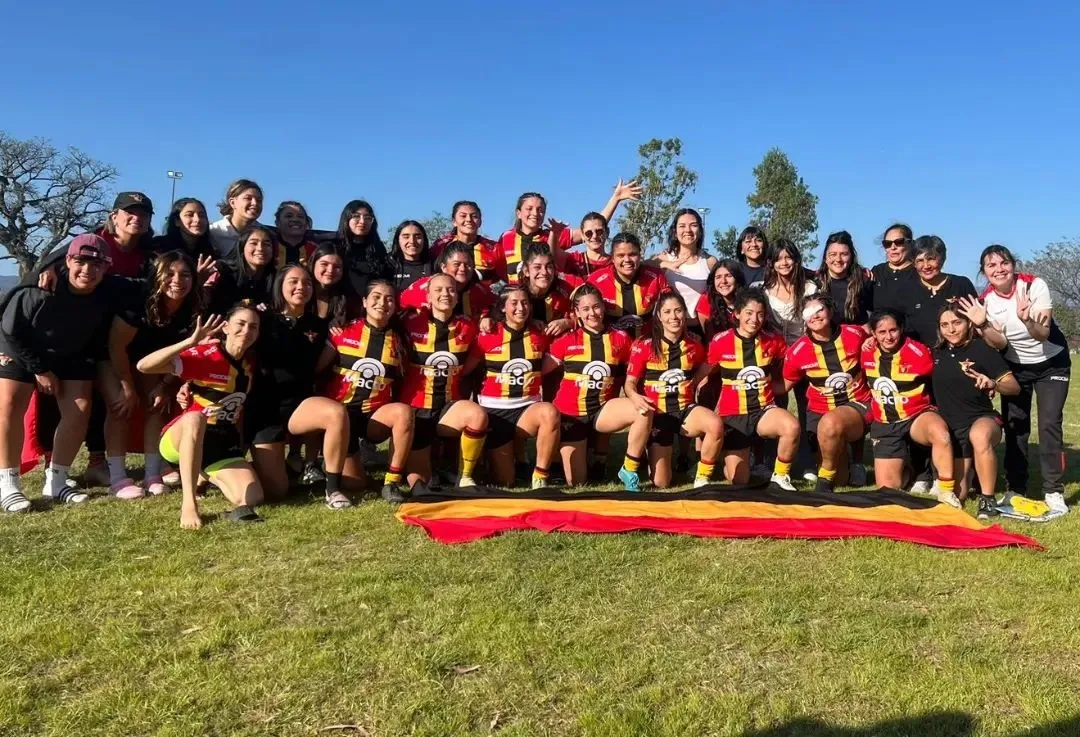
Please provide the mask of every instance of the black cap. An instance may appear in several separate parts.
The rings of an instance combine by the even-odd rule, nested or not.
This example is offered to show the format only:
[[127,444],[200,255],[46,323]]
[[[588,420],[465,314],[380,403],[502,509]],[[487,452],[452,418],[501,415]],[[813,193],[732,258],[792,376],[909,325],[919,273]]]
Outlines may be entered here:
[[113,210],[143,208],[152,214],[154,210],[151,199],[141,192],[121,192],[116,196],[113,206]]

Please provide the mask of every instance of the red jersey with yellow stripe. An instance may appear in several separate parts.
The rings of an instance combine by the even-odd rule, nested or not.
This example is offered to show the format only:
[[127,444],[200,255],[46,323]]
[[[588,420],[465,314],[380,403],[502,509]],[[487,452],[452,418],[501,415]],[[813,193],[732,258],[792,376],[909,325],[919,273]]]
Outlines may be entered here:
[[621,388],[626,374],[626,366],[631,354],[632,340],[628,334],[615,330],[594,333],[584,328],[580,327],[557,338],[549,348],[549,355],[563,366],[563,376],[553,402],[562,414],[573,417],[590,417],[599,412],[603,404],[613,399]]
[[[518,271],[526,249],[533,243],[549,244],[550,231],[545,228],[534,234],[526,235],[515,229],[508,230],[500,237],[499,241],[504,257],[503,271],[500,275],[509,284],[519,284],[519,276]],[[560,249],[569,249],[573,244],[571,228],[566,228],[559,232],[558,241],[555,245]]]
[[745,415],[774,405],[773,376],[780,366],[787,348],[783,337],[774,333],[760,333],[753,338],[745,338],[734,329],[729,329],[714,336],[710,342],[708,354],[709,363],[720,367],[722,386],[716,412],[722,416],[732,416]]
[[282,242],[278,242],[275,262],[276,266],[280,268],[286,265],[298,264],[306,266],[311,256],[317,248],[315,243],[309,241],[305,241],[295,247]]
[[871,400],[870,392],[863,374],[861,363],[862,344],[869,335],[858,325],[841,325],[831,341],[819,341],[807,335],[802,336],[787,349],[784,359],[783,375],[786,380],[797,383],[805,376],[809,381],[807,396],[807,410],[820,414],[824,414],[837,407],[854,402],[858,402],[868,406]]
[[388,327],[382,329],[374,327],[361,319],[346,325],[338,335],[332,335],[330,341],[338,353],[338,361],[333,374],[327,382],[323,394],[344,404],[358,408],[363,414],[370,414],[380,407],[393,401],[393,389],[401,377],[403,358],[401,340],[397,333]]
[[405,370],[400,400],[415,408],[438,410],[450,402],[463,398],[461,383],[463,368],[478,331],[476,324],[466,316],[454,316],[445,323],[424,310],[409,314],[404,320],[404,330],[409,340],[408,347],[409,360]]
[[205,416],[209,425],[235,425],[239,423],[245,401],[250,390],[254,367],[254,359],[246,357],[240,360],[235,359],[225,351],[222,343],[206,345],[197,345],[187,349],[174,359],[173,373],[191,385],[191,402],[186,411],[199,412]]
[[570,285],[560,278],[556,278],[546,295],[540,296],[529,294],[532,313],[532,319],[548,322],[565,318],[569,315],[571,306],[570,295],[573,289]]
[[633,280],[627,282],[616,272],[613,266],[594,272],[587,281],[597,287],[603,297],[608,318],[614,321],[629,314],[645,318],[652,309],[661,294],[670,289],[667,280],[659,269],[641,264]]
[[478,402],[481,406],[493,408],[519,408],[540,401],[542,385],[542,360],[548,345],[548,337],[530,324],[521,330],[514,330],[502,322],[489,334],[480,334],[474,342],[471,353],[474,358],[484,361],[485,377],[478,395]]
[[567,253],[567,257],[564,266],[565,271],[582,279],[586,279],[594,273],[611,265],[613,261],[611,254],[606,254],[596,259],[589,258],[588,252],[584,250]]
[[882,423],[892,423],[911,419],[932,406],[929,384],[934,367],[932,353],[926,345],[907,337],[895,352],[885,352],[876,346],[861,351],[861,364],[872,393],[871,416],[874,421]]
[[[497,280],[505,270],[505,259],[501,245],[497,242],[479,235],[477,242],[473,246],[474,267],[479,272],[481,281],[489,284]],[[451,233],[439,237],[432,246],[432,261],[436,260],[442,252],[448,245],[456,240],[456,236]]]
[[676,342],[661,337],[658,353],[654,356],[653,341],[648,337],[640,338],[633,343],[627,373],[636,379],[639,392],[656,405],[661,413],[677,414],[694,403],[695,388],[693,384],[694,374],[706,359],[706,349],[697,337],[689,333]]
[[[496,301],[495,295],[486,285],[478,281],[474,281],[463,290],[458,292],[458,302],[454,310],[455,314],[464,315],[474,320],[479,320],[489,314]],[[398,311],[413,310],[429,310],[427,286],[432,276],[424,276],[402,291],[398,299]]]

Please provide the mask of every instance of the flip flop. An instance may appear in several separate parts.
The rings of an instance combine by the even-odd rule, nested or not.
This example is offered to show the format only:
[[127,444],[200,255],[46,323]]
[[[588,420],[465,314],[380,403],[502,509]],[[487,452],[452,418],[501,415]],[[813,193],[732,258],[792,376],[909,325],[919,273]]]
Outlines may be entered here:
[[265,520],[256,511],[253,507],[244,505],[237,507],[224,515],[227,520],[239,523],[249,523],[262,522]]
[[31,501],[20,491],[16,490],[8,494],[0,499],[0,507],[4,512],[15,514],[28,512],[31,507]]
[[326,503],[327,507],[333,510],[340,510],[348,508],[352,506],[351,502],[341,491],[326,494]]
[[44,498],[60,504],[81,504],[89,500],[89,494],[80,489],[66,486],[55,495],[43,495]]

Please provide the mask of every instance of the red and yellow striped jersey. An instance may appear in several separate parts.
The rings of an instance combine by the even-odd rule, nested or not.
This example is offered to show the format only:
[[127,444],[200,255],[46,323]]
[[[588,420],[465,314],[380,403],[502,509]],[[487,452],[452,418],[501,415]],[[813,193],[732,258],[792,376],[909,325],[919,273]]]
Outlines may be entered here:
[[556,278],[547,294],[543,296],[529,295],[532,315],[532,319],[548,322],[565,318],[569,315],[571,306],[570,297],[573,288],[560,278]]
[[631,354],[632,340],[625,332],[613,330],[596,333],[580,327],[557,338],[549,348],[549,355],[562,365],[564,373],[553,402],[562,414],[573,417],[587,417],[596,414],[604,404],[616,396],[622,385],[626,374],[626,365]]
[[478,395],[478,402],[481,406],[495,408],[518,408],[540,401],[542,385],[541,373],[543,357],[547,349],[548,339],[544,333],[530,324],[518,332],[501,322],[490,334],[480,334],[474,342],[471,353],[473,357],[483,361],[485,366],[485,377]]
[[618,275],[613,266],[594,272],[587,281],[597,287],[605,301],[606,313],[610,320],[616,320],[627,315],[646,318],[662,293],[671,289],[661,270],[642,264],[632,281],[626,282]]
[[714,336],[710,342],[708,354],[709,363],[720,367],[722,386],[716,410],[720,416],[733,416],[749,414],[774,404],[773,377],[775,370],[780,367],[786,348],[783,337],[774,333],[760,333],[753,338],[745,338],[734,329],[729,329]]
[[[455,314],[464,315],[477,321],[489,314],[496,301],[494,294],[486,285],[478,281],[474,281],[466,287],[464,291],[458,291],[458,303],[455,309]],[[428,310],[428,303],[427,286],[432,276],[424,276],[402,291],[398,299],[398,312],[408,310]]]
[[276,257],[274,262],[279,269],[286,265],[297,264],[306,266],[311,256],[317,247],[316,244],[310,241],[305,241],[297,246],[291,246],[282,242],[278,242]]
[[465,316],[455,316],[446,322],[439,320],[426,311],[417,311],[406,316],[403,324],[408,340],[408,361],[405,370],[400,400],[415,408],[438,410],[450,402],[463,398],[461,384],[463,368],[478,331],[476,324]]
[[394,386],[400,380],[403,360],[403,354],[400,336],[388,327],[383,329],[373,327],[362,319],[348,323],[338,335],[332,335],[330,341],[338,353],[338,361],[334,373],[327,382],[323,394],[344,404],[356,407],[364,414],[370,414],[380,407],[393,401]]
[[809,381],[807,404],[809,411],[822,414],[850,402],[858,402],[868,405],[871,399],[861,365],[862,344],[868,336],[861,326],[853,325],[841,325],[831,341],[818,341],[805,334],[797,340],[787,349],[784,359],[783,376],[790,382],[800,382],[805,376]]
[[568,253],[564,268],[567,273],[574,275],[584,280],[594,273],[607,267],[612,264],[612,255],[606,254],[595,260],[589,258],[587,250]]
[[871,415],[874,422],[891,423],[911,419],[932,406],[928,385],[934,368],[932,353],[926,345],[907,337],[896,351],[888,353],[875,346],[862,351],[861,364],[872,393]]
[[[499,241],[504,257],[503,272],[499,275],[509,284],[516,284],[520,281],[518,271],[526,249],[533,243],[541,243],[548,244],[550,231],[545,228],[534,234],[526,235],[515,229],[508,230],[500,237]],[[557,247],[564,250],[569,248],[573,245],[571,228],[566,228],[559,232]]]
[[191,384],[192,401],[186,411],[200,412],[207,417],[207,424],[215,425],[238,424],[242,415],[243,407],[250,389],[255,360],[246,356],[241,360],[236,360],[224,350],[223,343],[205,345],[197,345],[187,349],[175,358],[172,373]]
[[695,335],[689,333],[675,343],[662,337],[658,356],[653,356],[653,340],[646,336],[633,342],[627,373],[637,381],[638,391],[655,404],[661,413],[676,414],[694,403],[695,388],[692,383],[695,373],[706,358],[705,347]]
[[[479,236],[477,241],[473,246],[474,267],[480,275],[480,280],[486,284],[490,284],[499,279],[501,274],[505,272],[505,259],[501,245],[497,242],[483,236]],[[432,261],[436,260],[445,248],[457,238],[451,233],[439,237],[432,246]]]

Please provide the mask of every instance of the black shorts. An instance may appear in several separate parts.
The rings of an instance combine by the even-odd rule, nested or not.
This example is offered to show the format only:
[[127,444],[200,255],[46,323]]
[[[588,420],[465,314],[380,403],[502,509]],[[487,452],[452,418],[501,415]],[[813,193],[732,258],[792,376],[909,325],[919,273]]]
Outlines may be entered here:
[[654,413],[652,429],[648,444],[663,447],[672,447],[675,437],[681,433],[682,427],[687,417],[698,405],[693,403],[675,414],[663,413]]
[[[92,356],[68,356],[66,357],[55,357],[48,361],[46,370],[55,374],[58,379],[70,381],[94,380],[97,375],[96,364]],[[35,374],[27,367],[13,357],[0,353],[0,378],[8,379],[22,383],[35,384],[36,380]]]
[[[864,435],[867,428],[871,423],[869,407],[865,404],[858,402],[850,402],[839,406],[850,407],[856,410],[862,418],[864,425]],[[816,435],[818,425],[824,414],[817,413],[808,410],[806,418],[806,431],[812,435]]]
[[968,459],[973,458],[973,448],[969,438],[971,427],[980,419],[987,417],[995,421],[999,427],[1003,427],[1003,421],[1000,415],[996,413],[982,415],[966,419],[964,425],[949,425],[950,438],[955,458]]
[[245,421],[245,433],[251,437],[251,443],[256,445],[280,443],[287,442],[289,435],[287,428],[289,420],[304,399],[284,400],[274,403],[263,403],[255,402],[251,414],[251,421]]
[[422,450],[430,447],[438,436],[437,429],[439,422],[458,400],[448,402],[439,409],[414,409],[414,431],[412,447],[415,450]]
[[489,420],[488,433],[486,437],[485,446],[488,450],[499,448],[513,442],[516,437],[517,425],[521,417],[534,404],[529,404],[522,407],[512,408],[497,408],[485,407]]
[[349,406],[347,410],[350,423],[348,454],[353,456],[360,448],[360,442],[363,440],[375,440],[369,436],[370,425],[374,412],[368,413],[362,412],[358,406]]
[[[246,453],[242,445],[239,428],[232,424],[207,424],[204,431],[201,469],[208,474],[227,466],[233,465],[245,459]],[[167,463],[176,466],[181,461],[179,450],[170,439],[169,430],[184,415],[182,414],[164,427],[157,451]]]
[[[920,413],[914,417],[893,423],[872,423],[870,429],[870,436],[875,459],[908,459],[910,455],[910,431],[915,420],[924,413]],[[936,410],[926,410],[931,412]]]
[[745,414],[722,416],[725,431],[723,443],[724,450],[743,450],[750,447],[757,436],[757,427],[762,417],[769,411],[776,409],[776,405],[771,405]]
[[590,433],[595,430],[596,421],[599,415],[599,410],[593,414],[581,417],[570,416],[563,414],[561,416],[561,442],[566,443],[577,443],[585,441],[589,438]]

